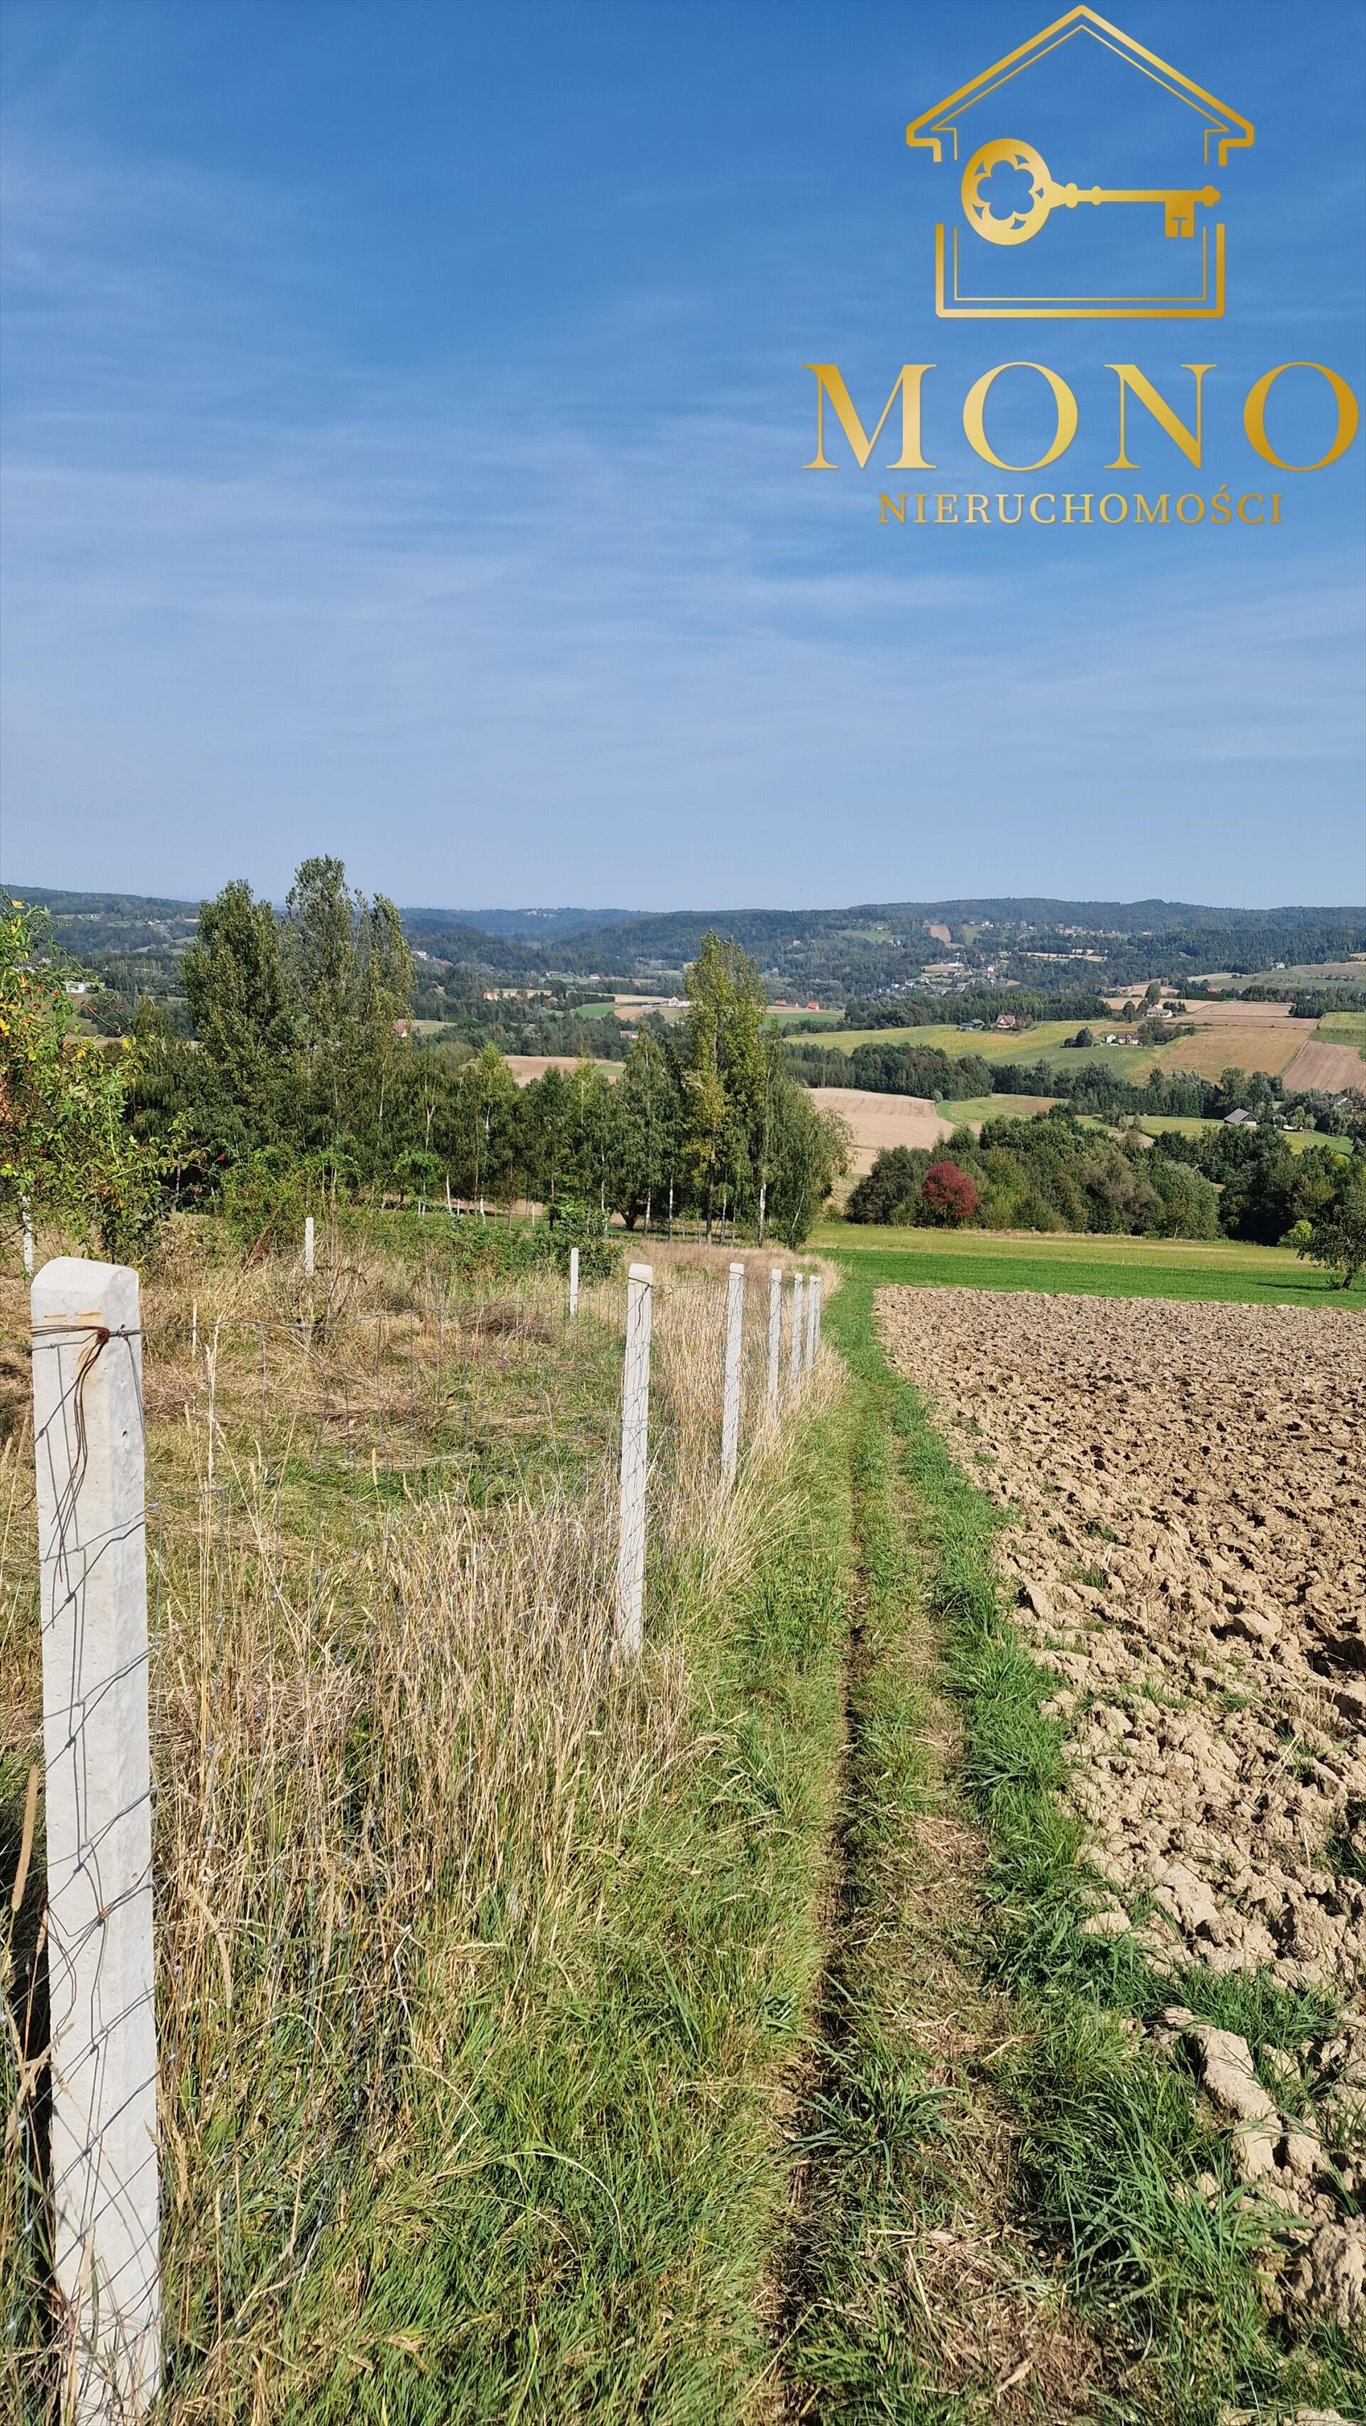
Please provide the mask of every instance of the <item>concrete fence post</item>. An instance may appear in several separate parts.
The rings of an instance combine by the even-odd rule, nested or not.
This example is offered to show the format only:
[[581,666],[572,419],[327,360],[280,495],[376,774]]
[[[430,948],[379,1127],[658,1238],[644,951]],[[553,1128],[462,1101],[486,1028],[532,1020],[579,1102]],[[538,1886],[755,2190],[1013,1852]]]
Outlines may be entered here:
[[307,1215],[304,1222],[303,1265],[304,1276],[310,1279],[314,1278],[315,1266],[315,1237],[314,1216]]
[[809,1373],[814,1364],[818,1328],[820,1280],[818,1275],[808,1275],[806,1294],[805,1370]]
[[130,1268],[60,1257],[38,1273],[31,1293],[46,1787],[53,2265],[68,2338],[62,2415],[68,2426],[108,2426],[141,2417],[159,2390],[161,2337],[145,1503],[139,1282]]
[[570,1248],[569,1259],[568,1290],[568,1312],[571,1317],[577,1317],[579,1301],[580,1267],[580,1249],[576,1246]]
[[741,1401],[741,1374],[745,1281],[745,1267],[741,1261],[730,1264],[727,1289],[721,1462],[723,1483],[727,1488],[733,1484],[738,1465]]
[[642,1647],[646,1544],[646,1499],[648,1464],[648,1413],[653,1271],[647,1264],[629,1266],[623,1390],[615,1647],[621,1654],[638,1655]]
[[21,1233],[23,1270],[31,1280],[35,1267],[35,1246],[31,1204],[26,1196],[21,1201]]
[[792,1277],[788,1364],[788,1384],[789,1396],[795,1396],[800,1383],[803,1340],[803,1275],[797,1271]]
[[780,1396],[781,1358],[782,1271],[780,1267],[773,1267],[770,1274],[767,1356],[767,1400],[770,1411],[776,1410]]

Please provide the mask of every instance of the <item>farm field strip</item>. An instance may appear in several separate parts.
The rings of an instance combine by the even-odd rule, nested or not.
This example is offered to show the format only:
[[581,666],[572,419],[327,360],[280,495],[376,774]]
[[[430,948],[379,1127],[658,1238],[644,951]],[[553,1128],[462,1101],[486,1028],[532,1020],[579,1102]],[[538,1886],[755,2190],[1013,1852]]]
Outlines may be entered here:
[[928,1229],[827,1220],[814,1229],[810,1244],[815,1251],[835,1251],[848,1269],[884,1281],[951,1288],[974,1287],[1067,1294],[1299,1304],[1352,1309],[1366,1307],[1366,1284],[1347,1292],[1334,1287],[1327,1275],[1301,1262],[1291,1251],[1227,1241],[1157,1241],[1117,1235],[1021,1233]]
[[1040,1095],[999,1095],[943,1101],[936,1106],[940,1113],[955,1126],[976,1124],[995,1119],[1026,1118],[1049,1111],[1059,1098]]
[[[1236,1015],[1212,1005],[1194,1005],[1188,1017],[1198,1033],[1153,1046],[1131,1044],[1074,1046],[1066,1042],[1086,1023],[1095,1031],[1105,1023],[1043,1020],[1021,1031],[965,1031],[952,1024],[833,1031],[820,1041],[846,1054],[865,1044],[918,1046],[958,1057],[974,1054],[992,1063],[1045,1064],[1060,1071],[1103,1065],[1119,1077],[1140,1082],[1152,1071],[1185,1071],[1215,1080],[1229,1067],[1281,1077],[1296,1088],[1322,1085],[1337,1088],[1364,1082],[1350,1060],[1323,1059],[1324,1077],[1305,1076],[1305,1054],[1324,1056],[1362,1046],[1355,1026],[1329,1030],[1326,1022],[1291,1018],[1287,1004],[1239,1005]],[[1357,1014],[1328,1015],[1351,1023]]]
[[1321,1090],[1330,1094],[1355,1089],[1366,1092],[1366,1060],[1354,1042],[1321,1041],[1318,1037],[1302,1045],[1283,1072],[1283,1083],[1292,1091]]
[[[952,1297],[907,1287],[879,1293],[880,1336],[893,1365],[923,1393],[959,1464],[1008,1517],[996,1556],[1019,1603],[1013,1621],[1033,1660],[1057,1680],[1044,1712],[1064,1729],[1062,1792],[1100,1882],[1090,1933],[1133,1943],[1160,1976],[1198,1967],[1242,1987],[1243,2024],[1259,2010],[1251,1975],[1320,2013],[1293,2049],[1208,2028],[1177,2006],[1148,2022],[1154,2046],[1184,2050],[1214,2107],[1229,2121],[1232,2169],[1275,2221],[1275,2303],[1290,2325],[1316,2315],[1357,2337],[1366,2326],[1366,1713],[1366,1325],[1349,1312],[1168,1303],[1160,1314],[974,1291]],[[1204,2178],[1187,2196],[1221,2196]]]
[[932,1148],[951,1134],[951,1125],[928,1098],[844,1088],[820,1087],[809,1090],[819,1110],[833,1112],[846,1122],[852,1138],[851,1172],[857,1176],[869,1171],[880,1151],[899,1146]]
[[1342,1011],[1327,1013],[1318,1023],[1317,1035],[1320,1040],[1331,1043],[1351,1043],[1366,1059],[1366,1010],[1356,1011]]

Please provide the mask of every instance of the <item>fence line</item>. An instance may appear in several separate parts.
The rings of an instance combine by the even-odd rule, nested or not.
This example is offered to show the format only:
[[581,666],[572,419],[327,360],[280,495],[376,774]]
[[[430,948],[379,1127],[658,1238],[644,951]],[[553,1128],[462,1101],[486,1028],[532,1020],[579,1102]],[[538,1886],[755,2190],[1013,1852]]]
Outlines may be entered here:
[[734,1483],[738,1463],[741,1401],[741,1368],[746,1271],[743,1262],[733,1262],[729,1268],[726,1304],[726,1333],[723,1396],[721,1467],[723,1484],[728,1488]]
[[62,1258],[47,1264],[33,1285],[35,1448],[38,1511],[47,1835],[53,2270],[63,2308],[65,2415],[77,2426],[146,2409],[160,2379],[159,2187],[153,1949],[149,1669],[140,1296],[136,1272]]
[[652,1316],[653,1270],[649,1265],[633,1264],[629,1268],[621,1446],[618,1568],[615,1639],[619,1651],[630,1656],[640,1653],[643,1642],[649,1379]]
[[[744,1311],[749,1268],[729,1265],[722,1325],[702,1298],[666,1346],[657,1392],[662,1458],[651,1459],[652,1266],[629,1266],[623,1331],[617,1291],[593,1292],[581,1319],[573,1258],[567,1314],[562,1282],[541,1281],[525,1293],[327,1316],[300,1290],[294,1319],[201,1314],[197,1297],[182,1328],[145,1316],[135,1272],[69,1258],[45,1266],[32,1287],[51,1995],[51,2247],[65,2341],[64,2426],[132,2426],[157,2395],[161,2365],[149,1720],[148,1523],[153,1524],[158,1594],[196,1559],[206,1608],[245,1559],[283,1583],[291,1559],[334,1592],[354,1549],[358,1579],[383,1573],[404,1507],[430,1485],[471,1507],[486,1434],[495,1471],[526,1497],[525,1478],[609,1490],[620,1355],[614,1651],[635,1658],[644,1649],[651,1509],[659,1507],[661,1549],[718,1475],[700,1427],[721,1397],[720,1484],[729,1490],[738,1474],[745,1414],[757,1442],[780,1399],[795,1404],[819,1340],[820,1276],[793,1274],[784,1395],[781,1267],[768,1271],[768,1324]],[[150,1507],[144,1474],[144,1366],[159,1416]]]

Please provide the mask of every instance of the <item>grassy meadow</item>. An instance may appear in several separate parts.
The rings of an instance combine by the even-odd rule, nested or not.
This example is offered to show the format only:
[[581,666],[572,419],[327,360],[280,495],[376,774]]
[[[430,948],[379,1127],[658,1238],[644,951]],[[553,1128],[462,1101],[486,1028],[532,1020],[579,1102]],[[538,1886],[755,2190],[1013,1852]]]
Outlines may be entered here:
[[870,1225],[828,1220],[819,1225],[812,1243],[825,1253],[835,1253],[846,1270],[873,1280],[921,1286],[967,1286],[1123,1297],[1184,1298],[1251,1303],[1292,1303],[1366,1307],[1366,1284],[1344,1293],[1325,1273],[1286,1250],[1227,1241],[1164,1241],[1071,1233],[1009,1233]]
[[1338,1011],[1327,1014],[1319,1021],[1316,1033],[1325,1042],[1339,1044],[1352,1044],[1366,1059],[1366,1010],[1358,1011]]
[[1050,1096],[1032,1095],[992,1095],[975,1098],[941,1101],[936,1104],[937,1112],[956,1126],[978,1124],[988,1120],[1027,1118],[1049,1111],[1058,1099]]

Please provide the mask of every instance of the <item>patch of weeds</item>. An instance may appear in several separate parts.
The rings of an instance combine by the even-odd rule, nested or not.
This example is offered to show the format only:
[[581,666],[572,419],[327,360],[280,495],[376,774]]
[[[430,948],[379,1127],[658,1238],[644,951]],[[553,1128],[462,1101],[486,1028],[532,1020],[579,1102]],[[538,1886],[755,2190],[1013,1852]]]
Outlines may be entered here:
[[1324,1848],[1324,1859],[1337,1876],[1366,1886],[1366,1800],[1354,1798],[1348,1804],[1339,1827],[1329,1836]]

